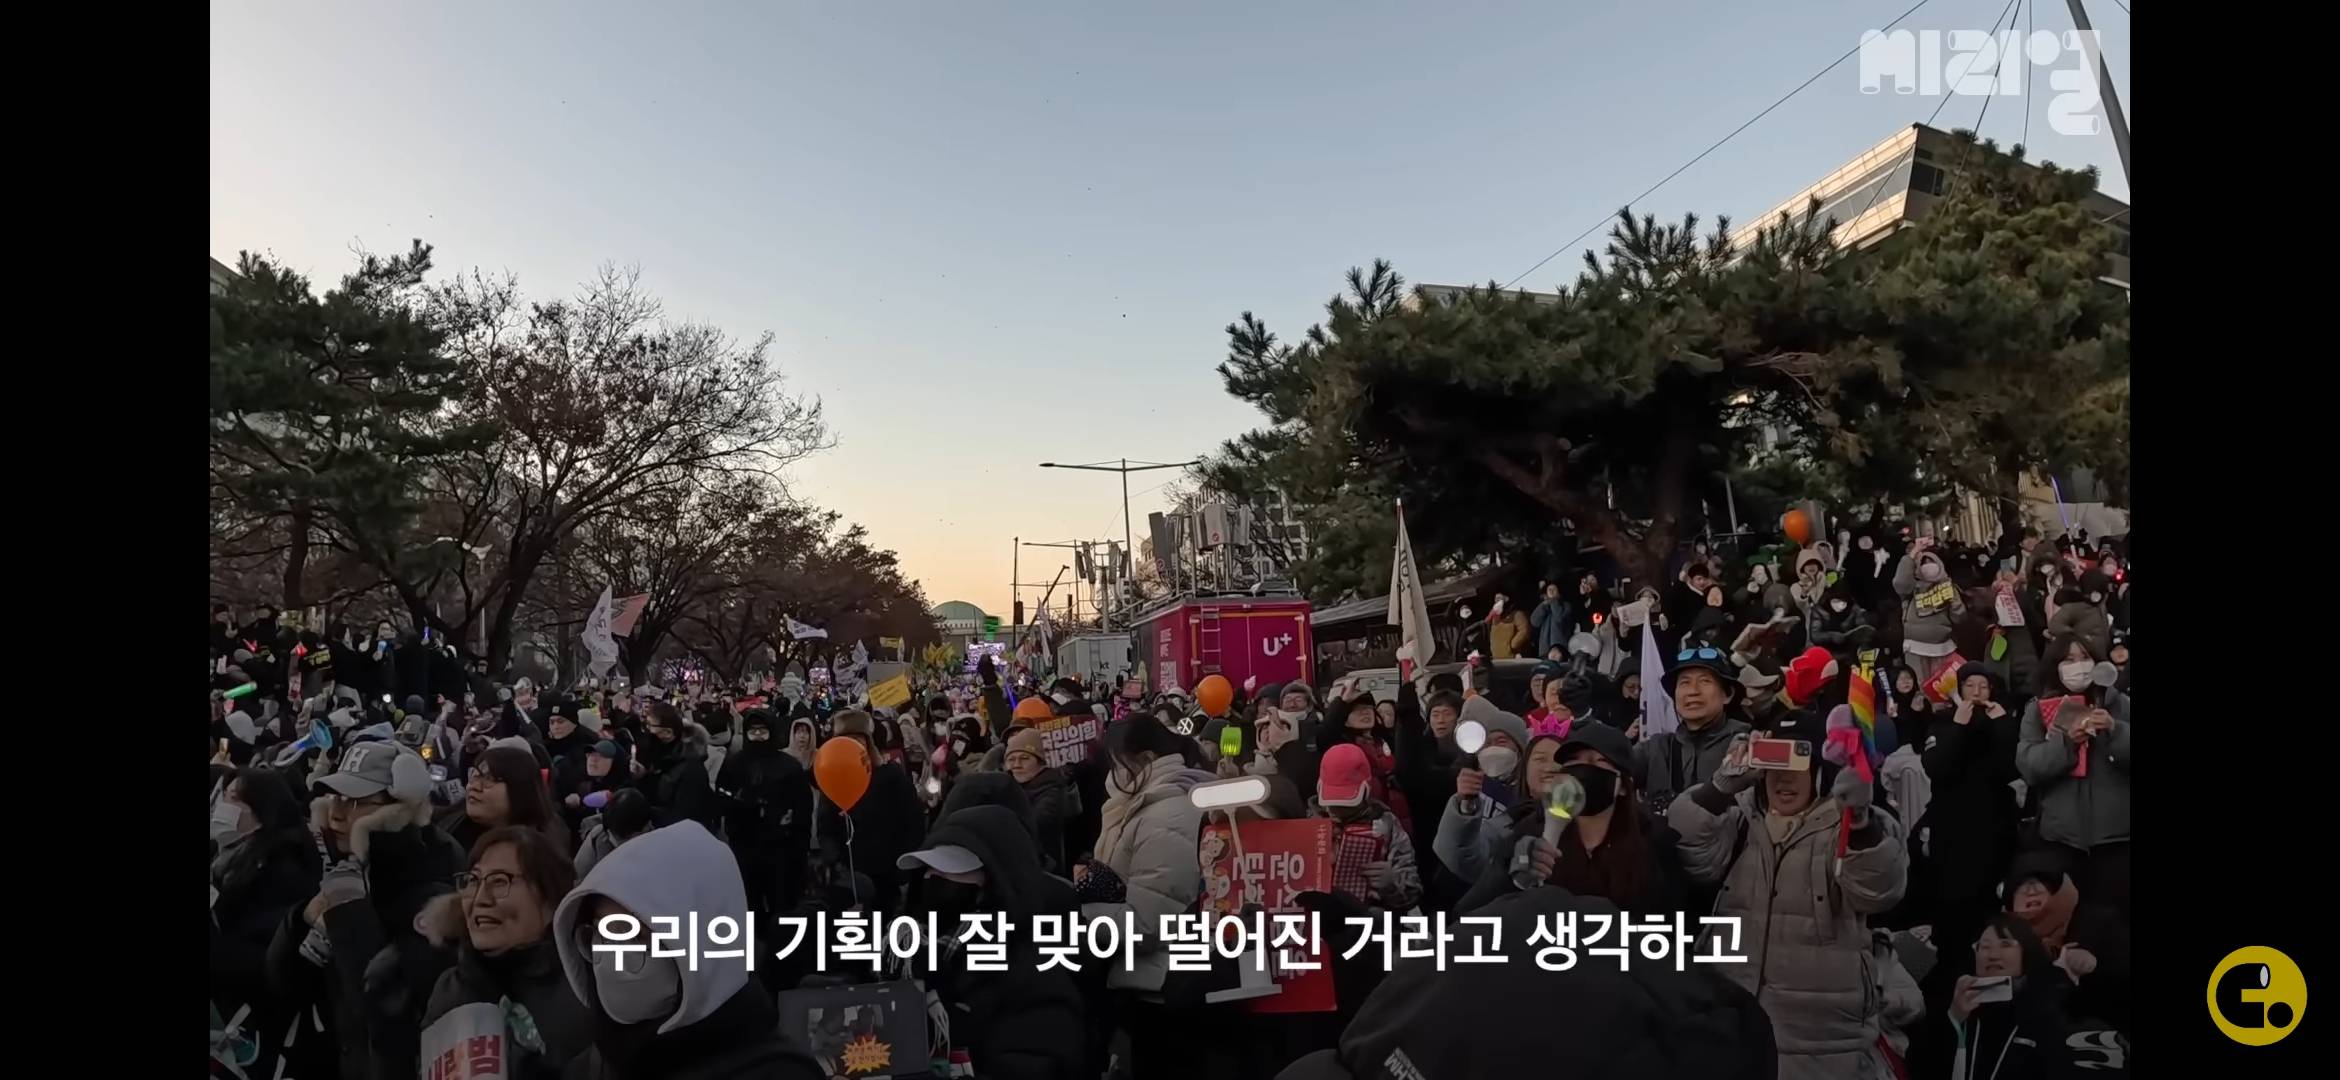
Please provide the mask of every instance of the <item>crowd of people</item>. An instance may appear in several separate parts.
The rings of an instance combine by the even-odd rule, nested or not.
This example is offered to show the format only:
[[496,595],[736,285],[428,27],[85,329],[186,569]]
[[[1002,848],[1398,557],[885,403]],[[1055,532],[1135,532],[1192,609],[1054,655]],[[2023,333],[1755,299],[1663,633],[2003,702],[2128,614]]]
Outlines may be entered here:
[[[1240,688],[1213,714],[1180,688],[1095,687],[1015,670],[928,675],[912,701],[890,710],[794,679],[551,689],[465,667],[444,642],[389,626],[297,629],[215,608],[212,625],[212,1026],[215,1075],[374,1078],[452,1075],[427,1035],[467,1006],[500,1008],[511,1074],[523,1077],[828,1077],[849,1072],[791,1033],[782,1007],[794,991],[900,977],[926,995],[931,1075],[1034,1078],[1513,1075],[1516,1067],[1642,1075],[2018,1079],[2127,1068],[2129,672],[2126,546],[2030,534],[1997,550],[1938,545],[1897,532],[1839,534],[1772,562],[1691,548],[1662,588],[1581,577],[1545,583],[1528,611],[1501,600],[1463,629],[1470,647],[1542,658],[1522,697],[1511,700],[1473,667],[1407,681],[1385,700],[1340,682]],[[873,972],[816,968],[809,951],[769,956],[776,920],[858,912],[962,917],[1131,916],[1144,931],[1206,903],[1205,815],[1189,797],[1198,784],[1264,778],[1268,797],[1233,814],[1244,821],[1319,818],[1375,836],[1369,859],[1334,854],[1333,888],[1302,897],[1340,939],[1346,917],[1437,913],[1500,919],[1511,964],[1426,976],[1360,955],[1335,962],[1332,1012],[1278,1013],[1213,1002],[1147,938],[1124,966],[1045,967],[1029,937],[1008,937],[1004,972],[971,965],[956,933],[937,956]],[[1741,963],[1548,973],[1525,959],[1533,921],[1557,909],[1737,921],[1709,927]],[[608,917],[754,919],[757,964],[612,962]],[[869,781],[843,810],[815,781],[838,739]],[[1095,739],[1067,751],[1066,721],[1094,721]],[[1554,842],[1545,811],[1564,793],[1570,811]]]

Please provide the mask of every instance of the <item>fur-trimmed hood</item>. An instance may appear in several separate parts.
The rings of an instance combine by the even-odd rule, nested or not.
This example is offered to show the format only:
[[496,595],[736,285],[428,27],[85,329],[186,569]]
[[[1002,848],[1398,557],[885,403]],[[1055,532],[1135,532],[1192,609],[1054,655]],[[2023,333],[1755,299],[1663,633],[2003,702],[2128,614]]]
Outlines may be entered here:
[[[350,841],[351,854],[362,864],[368,861],[371,837],[378,833],[396,832],[408,828],[429,828],[432,821],[432,808],[426,796],[419,800],[392,803],[374,810],[352,823]],[[331,795],[323,795],[313,799],[310,805],[310,820],[312,832],[317,835],[325,834],[329,818]]]

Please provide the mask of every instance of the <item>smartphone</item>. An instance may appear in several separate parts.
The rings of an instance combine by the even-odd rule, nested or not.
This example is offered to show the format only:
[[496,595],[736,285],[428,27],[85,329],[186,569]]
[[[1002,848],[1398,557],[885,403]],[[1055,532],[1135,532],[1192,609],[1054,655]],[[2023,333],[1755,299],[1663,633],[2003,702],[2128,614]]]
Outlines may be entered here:
[[1791,771],[1809,771],[1812,751],[1811,743],[1806,740],[1755,738],[1748,743],[1748,765],[1756,769]]
[[1976,977],[1971,985],[1976,991],[1975,1002],[1979,1004],[2012,1001],[2013,989],[2011,979],[2006,976]]

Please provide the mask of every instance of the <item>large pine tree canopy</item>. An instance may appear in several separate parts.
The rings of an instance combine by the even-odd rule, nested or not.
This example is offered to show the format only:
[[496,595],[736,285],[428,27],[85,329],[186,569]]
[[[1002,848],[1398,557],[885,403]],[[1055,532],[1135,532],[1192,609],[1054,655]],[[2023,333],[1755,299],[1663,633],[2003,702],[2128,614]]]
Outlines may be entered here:
[[1276,486],[1310,509],[1316,537],[1331,537],[1302,570],[1302,585],[1323,600],[1385,580],[1392,501],[1402,496],[1415,545],[1431,564],[1480,555],[1547,557],[1559,546],[1562,524],[1611,551],[1630,577],[1652,581],[1704,497],[1719,501],[1722,475],[1750,457],[1764,428],[1783,436],[1770,455],[1826,464],[1834,487],[1795,495],[1898,502],[1953,485],[2004,498],[2027,471],[2085,466],[2125,490],[2128,323],[2127,292],[2098,280],[2117,237],[2083,205],[2095,174],[2030,164],[1961,133],[1944,198],[1916,224],[1862,251],[1839,249],[1817,207],[1768,223],[1742,248],[1723,221],[1702,235],[1695,215],[1669,225],[1622,210],[1605,248],[1556,297],[1476,287],[1446,301],[1407,302],[1404,283],[1385,261],[1349,274],[1347,288],[1297,343],[1282,343],[1248,311],[1229,328],[1230,354],[1218,369],[1229,392],[1261,409],[1270,425],[1230,442],[1203,470],[1210,485],[1237,496]]

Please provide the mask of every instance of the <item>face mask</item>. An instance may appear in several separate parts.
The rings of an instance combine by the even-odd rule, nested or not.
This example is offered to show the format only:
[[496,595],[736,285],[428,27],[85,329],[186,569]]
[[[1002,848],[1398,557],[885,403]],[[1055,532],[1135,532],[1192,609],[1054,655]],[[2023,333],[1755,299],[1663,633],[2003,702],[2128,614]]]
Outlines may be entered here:
[[2095,662],[2086,660],[2062,662],[2058,668],[2059,678],[2062,684],[2067,690],[2075,692],[2083,691],[2091,685],[2095,668]]
[[241,831],[244,810],[240,804],[222,799],[210,809],[210,835],[213,840],[223,844],[235,838]]
[[752,728],[747,731],[746,735],[747,741],[759,743],[769,741],[771,733],[768,729],[760,728]]
[[1874,539],[1867,537],[1862,537],[1858,542],[1859,548],[1865,551],[1874,549]]
[[1940,581],[1943,575],[1943,569],[1938,563],[1926,562],[1918,567],[1917,576],[1921,579],[1930,583]]
[[1518,754],[1509,748],[1497,746],[1483,749],[1478,755],[1482,771],[1490,777],[1500,779],[1510,777],[1518,763]]
[[1279,714],[1283,721],[1296,729],[1300,723],[1308,716],[1308,711],[1304,710],[1279,710]]
[[638,954],[629,957],[628,971],[616,971],[617,957],[624,954],[603,951],[593,953],[593,970],[596,993],[603,1009],[613,1022],[630,1025],[663,1019],[672,1015],[681,1001],[680,969],[673,959],[650,959]]
[[1564,772],[1578,781],[1584,792],[1584,802],[1579,812],[1588,815],[1596,815],[1610,808],[1614,803],[1617,792],[1618,775],[1588,763],[1566,765]]
[[1847,601],[1841,600],[1832,600],[1829,605],[1833,611],[1841,613],[1847,609],[1848,605]]
[[953,881],[929,875],[922,887],[927,908],[938,916],[944,927],[956,926],[962,916],[979,911],[983,896],[983,886]]

